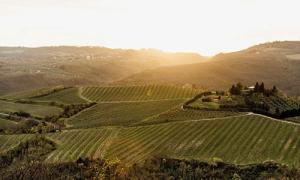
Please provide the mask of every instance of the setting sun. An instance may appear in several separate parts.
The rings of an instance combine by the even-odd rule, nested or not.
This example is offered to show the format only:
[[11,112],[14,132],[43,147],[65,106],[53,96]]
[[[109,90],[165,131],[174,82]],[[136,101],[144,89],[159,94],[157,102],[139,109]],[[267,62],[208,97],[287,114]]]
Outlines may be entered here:
[[253,44],[277,40],[300,39],[299,9],[300,5],[299,1],[295,0],[276,1],[270,0],[189,0],[185,1],[181,0],[91,0],[64,1],[54,0],[30,0],[26,1],[20,0],[2,0],[0,6],[0,20],[1,24],[0,33],[0,45],[23,46],[68,45],[83,45],[106,46],[116,48],[154,48],[169,51],[183,51],[198,52],[205,55],[213,55],[220,52],[225,52],[243,49]]

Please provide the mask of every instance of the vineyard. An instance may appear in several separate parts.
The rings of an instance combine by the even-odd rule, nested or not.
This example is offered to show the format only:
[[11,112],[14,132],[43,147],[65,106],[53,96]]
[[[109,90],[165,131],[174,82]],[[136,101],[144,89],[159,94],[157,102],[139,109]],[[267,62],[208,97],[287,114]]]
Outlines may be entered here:
[[187,99],[192,97],[199,93],[199,90],[188,88],[183,88],[174,86],[152,85],[148,85],[146,86],[131,86],[109,87],[89,87],[83,88],[82,95],[88,99],[92,101],[98,102],[107,101],[146,101],[152,100],[175,99]]
[[43,117],[58,114],[62,111],[62,109],[57,107],[40,105],[29,104],[15,103],[11,102],[3,101],[0,100],[0,112],[8,113],[11,112],[16,112],[23,111],[29,113],[34,116],[39,117]]
[[71,118],[67,120],[68,125],[77,128],[85,128],[92,127],[118,125],[116,126],[124,125],[128,125],[140,121],[144,119],[161,113],[184,102],[181,100],[169,100],[167,101],[140,102],[124,103],[101,103],[86,110]]
[[49,95],[36,98],[33,98],[30,100],[39,101],[54,102],[64,104],[78,104],[85,103],[87,102],[83,99],[79,97],[79,95],[78,88],[74,87],[75,88],[70,88],[60,91],[50,94]]
[[50,135],[49,138],[53,140],[58,144],[58,148],[49,155],[46,160],[48,162],[63,162],[76,161],[79,157],[96,158],[102,158],[105,156],[105,152],[113,139],[117,134],[119,130],[108,128],[104,129],[100,129],[80,130],[64,132]]
[[[65,122],[66,128],[61,131],[45,134],[45,136],[56,143],[56,149],[46,156],[46,163],[76,161],[79,157],[97,159],[95,158],[119,159],[128,164],[139,163],[152,156],[158,155],[186,159],[196,159],[208,161],[215,157],[220,158],[229,163],[245,164],[258,163],[271,160],[293,166],[300,167],[300,125],[295,123],[282,121],[264,116],[251,113],[219,108],[214,110],[209,108],[199,109],[184,108],[183,104],[201,91],[193,89],[170,86],[153,85],[149,86],[99,87],[67,88],[44,95],[29,99],[35,102],[55,102],[65,104],[75,104],[93,101],[97,103],[60,120]],[[25,104],[0,100],[0,108],[2,112],[10,112],[23,111],[39,117],[61,113],[63,109],[53,106],[46,106],[39,104]],[[20,143],[35,136],[31,134],[23,135],[0,135],[0,152],[16,147]],[[300,105],[292,100],[275,97],[265,98],[256,100],[270,104],[271,108],[278,107],[285,109],[294,108]],[[16,123],[8,120],[0,119],[0,127],[10,126]],[[216,97],[212,100],[218,99],[217,103],[229,100]],[[289,120],[297,123],[298,119],[289,119]],[[240,102],[232,97],[233,103]],[[207,102],[201,99],[201,103]]]
[[119,137],[112,145],[109,149],[109,158],[117,157],[124,161],[133,162],[142,161],[145,157],[157,154],[180,158],[190,158],[206,160],[213,157],[218,157],[228,162],[232,162],[240,164],[259,162],[267,160],[273,160],[287,164],[299,166],[300,154],[300,137],[300,127],[271,120],[258,116],[244,116],[233,118],[225,118],[221,120],[215,120],[172,123],[160,125],[138,127],[121,130]]
[[29,139],[35,136],[33,135],[24,134],[22,135],[0,135],[0,153],[8,150],[17,146],[20,142],[24,142]]
[[282,111],[286,111],[288,110],[300,108],[300,104],[295,101],[292,100],[287,98],[283,98],[271,96],[270,98],[264,98],[263,101],[264,102],[270,106],[272,110],[273,109],[279,108]]
[[143,125],[154,124],[171,122],[176,121],[198,120],[202,119],[215,118],[220,118],[230,116],[234,116],[243,114],[242,112],[230,111],[224,111],[220,110],[216,111],[212,110],[200,110],[186,109],[178,108],[174,108],[168,111],[157,115],[143,121],[137,123],[134,125]]
[[[80,157],[91,157],[95,158],[102,157],[111,159],[117,158],[130,164],[137,162],[142,162],[145,158],[156,155],[166,155],[170,157],[192,159],[209,160],[214,157],[218,157],[227,162],[242,164],[246,164],[266,161],[271,160],[299,167],[300,165],[300,129],[299,125],[290,124],[267,118],[257,115],[242,115],[238,117],[229,117],[221,119],[177,122],[154,125],[124,128],[109,128],[65,131],[60,133],[50,134],[47,136],[54,140],[58,146],[57,150],[53,151],[47,158],[47,162],[69,161],[73,161]],[[30,137],[29,135],[0,136],[1,150],[13,147],[18,142]]]

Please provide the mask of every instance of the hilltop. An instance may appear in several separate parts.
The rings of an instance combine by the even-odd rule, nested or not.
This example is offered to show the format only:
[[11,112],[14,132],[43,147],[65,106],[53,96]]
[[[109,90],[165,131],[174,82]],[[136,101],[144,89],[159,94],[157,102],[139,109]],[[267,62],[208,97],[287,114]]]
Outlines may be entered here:
[[217,55],[206,61],[190,65],[180,65],[169,67],[160,67],[153,70],[149,70],[136,74],[121,81],[118,83],[135,84],[143,83],[180,84],[193,84],[204,89],[225,89],[235,82],[241,82],[244,84],[254,85],[257,80],[263,81],[267,84],[275,84],[290,95],[299,95],[300,89],[300,42],[284,41],[286,42],[276,42],[257,45],[241,51],[230,53],[222,53]]

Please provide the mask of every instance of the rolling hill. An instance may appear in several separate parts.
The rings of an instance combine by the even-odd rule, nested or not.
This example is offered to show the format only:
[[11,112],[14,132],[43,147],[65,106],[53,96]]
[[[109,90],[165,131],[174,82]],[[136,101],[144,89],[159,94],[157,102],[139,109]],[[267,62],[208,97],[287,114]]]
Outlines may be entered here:
[[196,63],[206,59],[198,54],[190,53],[169,53],[156,50],[147,49],[139,50],[111,49],[102,47],[83,47],[61,46],[59,47],[24,48],[22,47],[0,47],[0,95],[13,92],[31,89],[61,85],[69,86],[72,85],[97,85],[110,83],[147,69],[151,69],[163,66],[182,64]]
[[124,79],[117,83],[126,84],[152,83],[171,84],[193,84],[204,89],[226,89],[236,82],[241,82],[244,84],[252,85],[258,81],[263,81],[267,85],[271,86],[275,84],[290,95],[300,95],[300,42],[288,42],[276,42],[263,44],[251,47],[242,51],[217,55],[209,60],[200,63],[189,65],[180,65],[169,67],[162,67],[151,70],[147,70]]

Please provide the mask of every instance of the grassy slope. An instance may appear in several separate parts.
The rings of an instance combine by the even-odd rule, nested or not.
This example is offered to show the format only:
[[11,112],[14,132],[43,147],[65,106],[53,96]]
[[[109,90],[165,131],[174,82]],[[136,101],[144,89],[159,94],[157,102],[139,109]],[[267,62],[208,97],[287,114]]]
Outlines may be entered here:
[[161,101],[145,102],[123,103],[103,103],[98,104],[87,110],[82,112],[75,116],[71,118],[66,122],[76,128],[84,128],[101,126],[118,125],[126,125],[140,121],[148,117],[159,114],[182,103],[182,100],[172,100],[168,101]]
[[105,101],[147,101],[153,100],[172,99],[183,99],[190,98],[197,94],[200,91],[188,88],[183,88],[174,86],[152,85],[147,85],[145,86],[131,86],[109,87],[92,87],[84,88],[82,95],[91,100],[100,102]]
[[13,112],[17,112],[22,111],[27,112],[34,116],[41,117],[49,116],[51,115],[58,114],[63,110],[57,107],[40,105],[26,104],[17,103],[2,101],[0,99],[0,112],[6,112],[4,113]]
[[87,102],[83,99],[79,97],[79,92],[77,87],[72,88],[66,89],[65,90],[54,93],[47,96],[45,96],[37,98],[32,98],[32,100],[36,101],[40,101],[55,102],[65,104],[76,104],[85,103]]
[[11,127],[16,125],[17,123],[16,122],[5,119],[0,118],[0,129],[3,128]]
[[[300,167],[300,129],[299,125],[290,124],[273,120],[255,115],[247,115],[249,116],[231,117],[214,120],[187,121],[183,122],[168,123],[156,125],[114,129],[110,128],[69,131],[48,135],[58,143],[58,149],[50,154],[47,161],[51,162],[76,160],[79,156],[98,158],[98,157],[113,158],[117,158],[129,163],[140,162],[149,156],[158,155],[165,155],[178,158],[191,158],[203,160],[208,160],[213,157],[218,157],[228,162],[242,164],[261,162],[268,160],[274,160],[283,163]],[[12,143],[10,140],[16,141],[16,136],[0,136],[0,140],[1,144]]]
[[[95,84],[106,84],[123,78],[147,69],[151,69],[162,66],[187,63],[195,63],[205,59],[198,54],[188,53],[165,53],[160,51],[146,50],[125,50],[96,47],[52,47],[30,48],[0,48],[1,61],[0,72],[0,94],[15,92],[22,90],[61,85],[69,86]],[[1,51],[6,51],[5,54]],[[6,53],[8,50],[11,53]]]
[[37,96],[43,95],[53,91],[55,89],[57,89],[58,90],[63,88],[63,86],[56,86],[54,87],[53,87],[37,89],[22,91],[14,93],[9,94],[2,96],[2,98],[9,99],[15,99],[13,100],[20,99],[27,99]]

